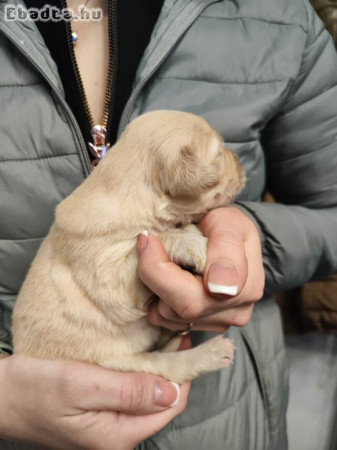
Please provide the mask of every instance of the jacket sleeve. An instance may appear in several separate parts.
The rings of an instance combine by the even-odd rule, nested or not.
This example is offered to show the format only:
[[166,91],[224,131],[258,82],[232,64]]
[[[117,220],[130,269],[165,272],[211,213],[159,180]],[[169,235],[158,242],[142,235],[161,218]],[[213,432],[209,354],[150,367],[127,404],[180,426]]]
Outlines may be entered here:
[[337,56],[332,40],[307,1],[306,6],[308,23],[306,44],[297,76],[289,86],[288,93],[277,115],[266,126],[262,133],[262,141],[266,159],[267,189],[274,197],[277,203],[264,203],[244,202],[240,203],[252,216],[259,225],[263,243],[263,253],[266,276],[266,292],[272,292],[288,289],[302,284],[311,279],[321,278],[337,271]]

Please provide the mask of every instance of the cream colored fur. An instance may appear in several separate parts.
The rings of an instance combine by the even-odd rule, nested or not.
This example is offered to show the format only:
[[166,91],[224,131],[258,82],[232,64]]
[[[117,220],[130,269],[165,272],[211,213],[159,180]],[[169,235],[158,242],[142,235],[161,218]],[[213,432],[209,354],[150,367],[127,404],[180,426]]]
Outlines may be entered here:
[[[236,157],[224,145],[218,134],[202,119],[190,114],[172,111],[156,111],[139,117],[128,126],[118,142],[108,153],[90,176],[68,197],[57,208],[55,220],[32,265],[18,297],[13,316],[13,335],[15,352],[51,359],[72,359],[88,361],[121,371],[143,371],[157,374],[179,383],[196,377],[203,373],[230,365],[233,354],[233,343],[222,336],[212,339],[193,349],[176,352],[181,338],[150,324],[147,318],[147,307],[152,294],[139,278],[136,245],[138,235],[146,229],[160,237],[172,260],[184,266],[194,267],[195,272],[202,273],[205,265],[207,241],[192,222],[199,221],[206,212],[213,208],[228,205],[244,186],[245,177]],[[159,349],[159,342],[170,341],[166,347]]]

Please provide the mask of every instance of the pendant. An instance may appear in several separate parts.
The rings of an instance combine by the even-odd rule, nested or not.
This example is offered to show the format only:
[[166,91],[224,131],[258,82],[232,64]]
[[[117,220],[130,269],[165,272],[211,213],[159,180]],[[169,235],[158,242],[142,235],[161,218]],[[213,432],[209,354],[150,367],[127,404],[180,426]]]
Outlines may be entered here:
[[75,45],[78,39],[78,36],[76,32],[72,32],[71,34],[71,38],[73,45]]
[[91,130],[91,135],[92,133],[94,143],[89,143],[89,147],[91,154],[96,158],[92,162],[92,168],[95,168],[101,159],[105,156],[106,152],[110,149],[110,144],[106,142],[106,135],[107,133],[106,128],[100,125],[95,125]]

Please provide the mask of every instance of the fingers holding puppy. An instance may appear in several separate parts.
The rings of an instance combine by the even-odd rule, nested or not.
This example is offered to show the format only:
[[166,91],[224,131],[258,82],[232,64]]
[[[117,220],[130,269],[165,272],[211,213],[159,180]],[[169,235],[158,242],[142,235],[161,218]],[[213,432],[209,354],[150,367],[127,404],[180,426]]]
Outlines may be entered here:
[[[193,322],[189,322],[192,326],[191,328],[195,331],[210,331],[219,333],[223,333],[231,326],[236,326],[240,327],[246,325],[249,321],[251,317],[254,305],[253,304],[239,306],[228,310],[219,311],[219,312],[199,318]],[[154,303],[150,306],[148,315],[149,319],[152,324],[166,328],[175,331],[183,332],[188,327],[185,320],[180,319],[170,320],[161,315],[159,311],[158,304]]]
[[209,213],[201,223],[201,231],[208,237],[207,262],[204,277],[195,276],[188,272],[183,270],[168,259],[166,251],[158,238],[152,235],[141,235],[138,242],[139,256],[139,275],[143,282],[158,296],[158,300],[152,303],[149,310],[149,318],[153,324],[176,330],[183,330],[190,321],[194,323],[194,329],[222,332],[232,325],[237,326],[243,326],[250,320],[254,303],[262,296],[264,281],[260,239],[255,226],[244,214],[234,208],[220,208]]
[[214,313],[220,307],[211,295],[206,292],[204,288],[202,278],[194,275],[182,269],[174,263],[170,261],[164,247],[161,242],[156,236],[149,234],[148,237],[141,235],[138,242],[139,258],[139,275],[144,284],[148,286],[157,296],[158,300],[153,302],[153,306],[157,308],[160,315],[165,319],[171,322],[176,322],[178,326],[172,329],[177,329],[181,328],[181,324],[185,324],[199,317]]

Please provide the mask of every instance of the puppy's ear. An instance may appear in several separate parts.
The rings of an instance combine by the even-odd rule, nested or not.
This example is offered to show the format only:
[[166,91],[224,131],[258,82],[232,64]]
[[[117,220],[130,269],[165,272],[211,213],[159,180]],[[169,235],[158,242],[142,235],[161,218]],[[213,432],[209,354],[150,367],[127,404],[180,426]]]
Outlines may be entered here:
[[218,168],[214,165],[202,160],[196,151],[190,146],[184,146],[180,148],[174,160],[169,161],[168,166],[163,171],[162,180],[164,192],[174,197],[193,197],[199,194],[206,189],[214,186],[219,183],[220,179],[219,178],[220,176]]

